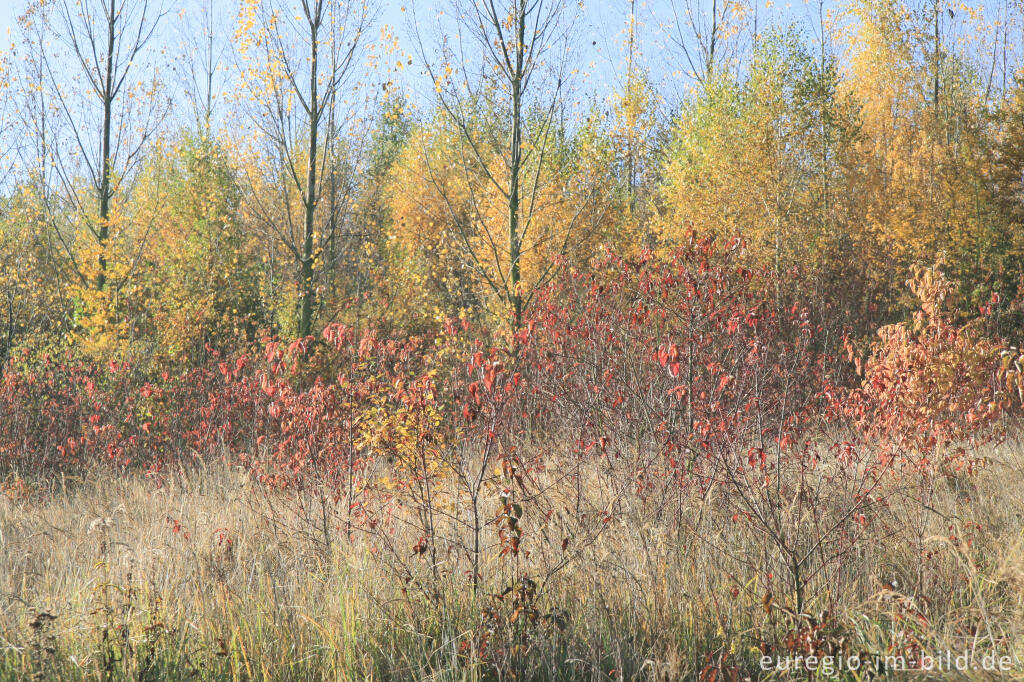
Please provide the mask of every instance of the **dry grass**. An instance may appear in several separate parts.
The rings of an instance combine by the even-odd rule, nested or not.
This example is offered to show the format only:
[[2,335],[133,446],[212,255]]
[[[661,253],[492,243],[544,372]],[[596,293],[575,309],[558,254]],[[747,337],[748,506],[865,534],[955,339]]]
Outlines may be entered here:
[[[558,526],[533,520],[529,568],[540,584],[535,623],[482,616],[488,608],[508,616],[507,602],[493,598],[522,568],[490,551],[478,597],[460,571],[435,571],[418,557],[371,553],[372,538],[347,538],[336,522],[329,551],[317,529],[294,506],[295,499],[261,490],[239,471],[216,465],[156,483],[138,477],[59,481],[45,491],[8,482],[0,507],[0,679],[483,679],[508,677],[558,679],[694,679],[716,667],[726,675],[760,677],[761,642],[779,644],[798,623],[785,617],[788,596],[777,594],[767,610],[762,573],[751,567],[775,561],[761,540],[740,524],[726,523],[721,511],[687,503],[644,503],[614,489],[596,468],[582,491],[584,509],[615,508],[614,522]],[[894,521],[813,581],[809,611],[830,610],[829,629],[846,650],[877,655],[896,643],[916,642],[930,650],[997,652],[1024,660],[1024,518],[1024,453],[1016,439],[990,451],[991,465],[960,491],[942,482],[923,499],[908,497],[889,510]],[[553,487],[545,494],[564,506],[582,490]],[[399,530],[393,544],[406,548],[416,541]],[[581,540],[562,550],[565,531]],[[482,656],[478,647],[486,635],[490,645]],[[963,677],[985,678],[979,670]]]

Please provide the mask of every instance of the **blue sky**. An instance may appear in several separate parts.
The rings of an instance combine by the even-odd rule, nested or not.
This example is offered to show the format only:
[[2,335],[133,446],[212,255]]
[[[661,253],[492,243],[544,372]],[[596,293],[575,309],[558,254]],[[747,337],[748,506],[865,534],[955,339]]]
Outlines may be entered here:
[[[584,97],[597,96],[609,92],[622,68],[624,56],[623,44],[631,0],[584,0],[575,33],[578,47],[578,63],[585,75],[577,82],[578,94]],[[687,68],[681,51],[667,40],[668,32],[673,29],[672,1],[680,9],[689,3],[710,6],[711,0],[634,0],[641,27],[641,48],[652,75],[668,93],[681,94],[687,80],[678,75]],[[770,24],[795,24],[807,34],[808,40],[815,41],[817,32],[817,0],[747,0],[757,3],[758,24],[762,29]],[[439,5],[448,5],[447,0],[380,0],[380,22],[393,26],[406,51],[412,52],[408,23],[411,12],[402,12],[402,7],[414,8],[419,17],[430,17]],[[179,31],[178,11],[195,12],[197,0],[164,0],[165,6],[171,9],[155,42],[163,42],[173,50]],[[16,24],[16,18],[25,8],[28,0],[0,0],[0,36],[5,36]],[[213,0],[217,10],[223,12],[225,25],[231,27],[238,0]],[[942,6],[959,11],[958,18],[949,22],[950,31],[954,31],[966,15],[962,0],[939,0]],[[983,8],[987,16],[996,17],[996,7],[1015,0],[976,0],[976,6]],[[933,0],[907,0],[911,6],[932,7]],[[1019,25],[1014,35],[1014,43],[1024,39],[1024,35]],[[826,6],[832,6],[836,0],[826,0]],[[1017,21],[1024,24],[1024,17],[1017,16]]]
[[[585,0],[576,33],[580,47],[580,57],[584,68],[592,62],[596,67],[591,73],[609,75],[621,65],[622,53],[621,45],[627,23],[630,0]],[[668,0],[636,0],[637,13],[643,23],[643,37],[647,44],[645,48],[650,62],[651,54],[664,56],[664,31],[659,27],[672,19]],[[418,15],[429,16],[436,7],[445,3],[434,0],[381,0],[380,5],[380,22],[390,24],[407,45],[409,12],[403,12],[401,7],[412,8],[414,4]],[[16,30],[16,20],[27,4],[27,0],[0,0],[0,33],[6,45],[8,32]],[[162,28],[163,37],[173,43],[174,27],[177,12],[182,9],[187,13],[195,10],[195,0],[165,0],[165,5],[172,9]],[[238,0],[215,0],[215,6],[229,18],[233,15]],[[652,67],[655,71],[665,63],[660,58]],[[770,0],[757,0],[763,4],[771,4]],[[681,7],[685,0],[676,0]],[[765,13],[777,11],[764,9]]]
[[21,9],[22,3],[15,0],[6,0],[0,4],[0,26],[5,37],[5,43],[8,30],[12,28]]

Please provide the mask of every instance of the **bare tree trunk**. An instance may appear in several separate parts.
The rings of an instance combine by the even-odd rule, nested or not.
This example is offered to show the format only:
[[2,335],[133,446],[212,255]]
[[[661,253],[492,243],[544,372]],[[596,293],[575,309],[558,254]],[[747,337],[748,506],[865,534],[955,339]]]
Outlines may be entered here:
[[937,117],[939,108],[940,85],[941,48],[940,35],[940,20],[941,12],[938,0],[934,1],[934,17],[934,53],[933,96],[933,105]]
[[526,23],[526,12],[521,7],[517,18],[515,71],[512,75],[512,129],[510,153],[510,173],[508,207],[508,234],[510,261],[510,272],[509,276],[510,288],[509,297],[513,315],[513,329],[518,329],[522,323],[523,304],[521,286],[521,237],[519,231],[520,193],[520,179],[522,164],[522,85]]
[[110,0],[107,22],[108,33],[105,77],[103,85],[103,121],[102,125],[101,170],[99,193],[99,224],[97,234],[99,253],[98,263],[99,269],[96,280],[96,287],[101,290],[105,287],[107,262],[105,254],[110,233],[111,171],[111,122],[114,96],[113,87],[113,67],[115,55],[115,41],[118,15],[114,0]]
[[311,19],[309,84],[310,90],[310,125],[304,205],[305,210],[301,267],[301,282],[302,292],[300,320],[298,332],[300,337],[308,336],[312,330],[312,318],[316,295],[314,284],[314,223],[318,194],[316,188],[319,121],[321,114],[318,98],[318,34],[322,16],[319,1]]

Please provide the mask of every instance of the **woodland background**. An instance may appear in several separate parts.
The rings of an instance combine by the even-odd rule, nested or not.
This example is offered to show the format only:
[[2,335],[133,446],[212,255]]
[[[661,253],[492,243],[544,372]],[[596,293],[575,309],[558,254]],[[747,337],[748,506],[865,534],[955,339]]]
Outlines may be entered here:
[[[1021,9],[1011,4],[974,7],[877,3],[806,6],[759,23],[758,7],[728,2],[634,7],[624,0],[625,25],[603,27],[614,54],[595,67],[595,53],[578,38],[588,12],[573,5],[536,8],[521,70],[522,92],[514,98],[516,75],[488,45],[515,36],[509,27],[488,26],[471,6],[387,8],[386,17],[398,16],[404,40],[380,21],[382,7],[325,4],[311,23],[301,7],[280,6],[280,22],[259,3],[172,8],[152,3],[73,5],[31,3],[20,18],[4,63],[3,323],[0,356],[65,352],[177,369],[206,361],[208,345],[228,351],[272,333],[295,338],[315,333],[330,322],[378,319],[428,326],[451,314],[495,325],[553,274],[555,260],[581,266],[607,246],[625,254],[674,246],[694,227],[726,238],[743,233],[752,261],[774,269],[781,295],[810,290],[819,313],[863,338],[912,309],[904,284],[913,263],[942,261],[972,311],[997,299],[999,311],[1008,312],[1020,276]],[[320,52],[314,65],[309,51],[314,30]]]

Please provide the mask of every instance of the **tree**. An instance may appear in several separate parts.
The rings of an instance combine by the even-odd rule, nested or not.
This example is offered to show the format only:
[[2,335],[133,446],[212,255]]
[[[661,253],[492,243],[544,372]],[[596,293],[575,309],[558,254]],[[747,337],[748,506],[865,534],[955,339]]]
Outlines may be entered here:
[[360,188],[357,211],[364,233],[359,240],[354,282],[350,282],[349,293],[355,300],[355,326],[359,330],[365,302],[370,298],[378,311],[382,311],[383,299],[391,298],[388,284],[395,283],[397,272],[389,268],[387,238],[392,232],[395,185],[392,181],[393,171],[408,146],[412,132],[412,121],[407,100],[401,92],[389,92],[378,105],[371,132],[364,180]]
[[[0,304],[2,308],[0,328],[0,376],[13,347],[17,327],[15,313],[15,307],[19,300],[18,261],[17,254],[23,250],[23,244],[18,244],[17,231],[9,220],[10,203],[7,199],[0,203]],[[10,137],[11,122],[10,99],[7,92],[11,86],[9,78],[10,68],[8,55],[0,55],[0,97],[3,102],[0,106],[0,142],[5,143],[5,147],[0,153],[0,188],[4,189],[8,187],[7,177],[13,165],[13,156],[16,149]]]
[[255,136],[254,163],[245,171],[251,193],[248,209],[259,226],[284,247],[295,265],[298,297],[296,333],[301,337],[311,334],[317,306],[317,276],[327,272],[325,254],[343,230],[354,195],[349,190],[340,194],[345,135],[356,122],[360,107],[356,77],[368,29],[374,14],[373,7],[358,0],[301,0],[297,4],[273,0],[246,0],[243,4],[237,38],[242,60],[242,78],[249,95],[248,113]]
[[[35,47],[44,51],[42,61],[53,96],[57,98],[57,110],[66,125],[70,139],[53,147],[58,181],[74,217],[69,222],[54,219],[54,225],[73,262],[79,261],[71,252],[73,225],[82,221],[95,243],[97,267],[93,278],[96,289],[103,290],[107,282],[108,244],[113,229],[115,204],[139,166],[145,146],[168,110],[157,96],[155,73],[150,81],[128,79],[141,71],[141,54],[153,37],[164,12],[159,1],[141,0],[85,0],[78,2],[58,1],[51,28],[66,49],[49,52],[45,43]],[[76,72],[71,83],[61,81],[69,66]],[[78,277],[85,281],[90,270],[77,263]],[[87,188],[80,187],[78,177],[87,177]]]
[[741,28],[745,12],[743,4],[735,0],[710,0],[710,7],[707,0],[670,0],[669,6],[672,16],[668,33],[670,41],[683,53],[689,75],[704,89],[736,58],[738,45],[734,39]]
[[1019,231],[1024,225],[1024,75],[1016,79],[1015,85],[1009,94],[999,112],[1000,130],[995,144],[992,174],[993,191],[997,204],[1004,215],[1004,220]]
[[[846,270],[861,235],[848,223],[850,197],[843,194],[858,129],[856,102],[841,93],[836,60],[826,59],[824,64],[812,55],[798,32],[791,31],[768,34],[757,46],[749,73],[741,78],[719,77],[688,103],[677,121],[665,171],[664,205],[667,210],[659,231],[669,245],[685,239],[687,222],[727,238],[741,233],[749,239],[752,263],[771,266],[777,287],[785,285],[784,273],[798,265],[819,282],[849,280],[854,273]],[[847,286],[825,288],[823,294],[843,299],[852,293]]]
[[147,165],[139,181],[140,213],[146,215],[157,235],[145,253],[140,297],[144,303],[144,337],[149,346],[137,350],[149,352],[157,364],[186,366],[208,356],[209,350],[230,351],[252,342],[266,317],[260,300],[259,238],[247,232],[238,211],[242,196],[238,175],[226,148],[201,130],[181,132],[172,147],[155,149],[147,158]]
[[189,103],[195,128],[209,135],[212,130],[217,109],[224,96],[227,67],[224,61],[230,50],[230,43],[218,40],[217,35],[226,32],[223,25],[224,17],[215,12],[213,0],[206,0],[197,7],[197,17],[187,13],[179,26],[182,51],[181,58],[172,69],[177,74],[180,84]]
[[[391,172],[391,222],[387,241],[394,268],[389,283],[401,291],[402,301],[439,319],[446,315],[482,316],[507,327],[515,324],[514,299],[510,298],[508,244],[508,167],[502,166],[500,152],[494,150],[487,168],[469,157],[468,143],[443,107],[417,126]],[[614,159],[596,122],[571,133],[562,128],[554,131],[543,156],[534,156],[522,172],[530,181],[529,206],[524,211],[530,219],[518,233],[518,270],[521,311],[528,307],[535,294],[563,263],[583,265],[597,250],[600,241],[617,239],[614,223],[626,208],[610,174]],[[488,141],[502,136],[502,119],[482,108],[474,114],[474,144],[481,150]],[[543,161],[541,169],[531,165]]]
[[[991,193],[989,159],[994,136],[986,109],[988,105],[984,81],[972,56],[936,34],[938,22],[933,9],[917,13],[898,0],[864,0],[851,3],[847,54],[849,91],[861,104],[862,135],[858,141],[862,158],[853,174],[852,193],[858,197],[858,220],[876,237],[880,248],[864,254],[875,262],[881,286],[894,293],[916,263],[932,263],[938,255],[975,305],[987,304],[994,290],[1004,288],[1009,255],[1020,248],[1018,238],[999,214]],[[901,314],[914,302],[905,296],[889,313]]]
[[654,211],[654,200],[660,178],[659,156],[665,141],[666,128],[659,117],[662,100],[643,61],[640,37],[642,27],[636,13],[635,0],[631,0],[625,45],[624,73],[611,94],[611,129],[606,133],[614,153],[612,163],[621,188],[625,194],[625,208],[620,227],[628,240],[650,242],[649,230]]
[[[1024,286],[1024,244],[1021,239],[1024,229],[1024,78],[1018,77],[996,114],[996,130],[985,168],[989,171],[984,177],[996,214],[991,222],[995,228],[992,241],[1003,257],[996,264],[1001,286],[997,298],[997,302],[1019,300]],[[997,332],[1001,335],[1008,331],[1005,317],[998,314],[1003,305],[996,305]],[[1019,330],[1022,321],[1018,309],[1013,329]]]
[[[549,161],[556,145],[569,69],[572,4],[562,0],[512,0],[480,2],[451,1],[447,15],[456,23],[452,28],[437,26],[440,36],[453,30],[453,38],[437,46],[438,57],[424,45],[425,27],[417,26],[418,49],[436,93],[438,105],[458,134],[458,151],[465,174],[479,177],[485,186],[473,184],[468,188],[472,207],[468,213],[457,211],[448,197],[435,159],[428,158],[430,182],[443,198],[457,234],[462,257],[507,310],[510,326],[517,329],[533,291],[529,288],[545,278],[544,274],[528,284],[523,278],[523,259],[541,210],[540,200],[555,177]],[[479,191],[493,191],[502,208],[500,221],[482,203]],[[563,252],[581,228],[573,219],[558,237]]]
[[109,343],[132,331],[126,312],[132,305],[129,281],[137,274],[140,252],[149,236],[148,226],[140,224],[132,211],[133,188],[144,154],[169,108],[157,76],[157,63],[147,49],[163,13],[159,1],[32,2],[19,19],[18,70],[12,79],[19,144],[9,148],[16,153],[20,173],[12,185],[12,225],[22,241],[19,269],[32,278],[31,295],[22,295],[21,333],[43,332],[30,344],[41,351],[65,343],[78,334],[109,350]]

